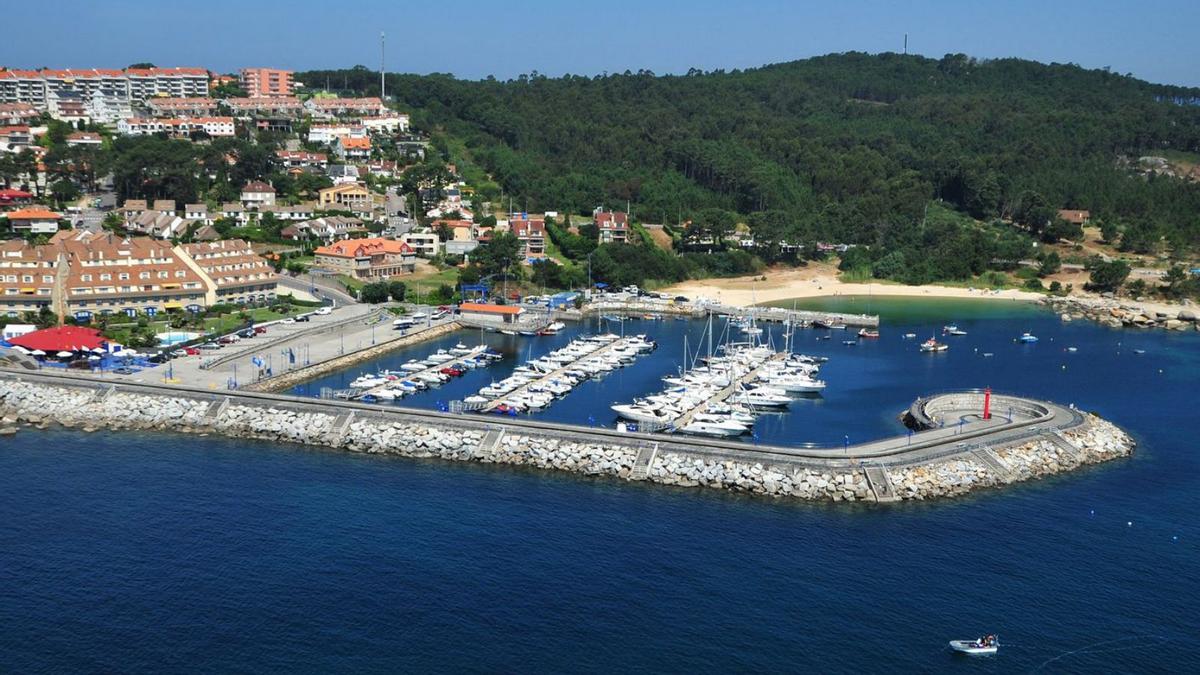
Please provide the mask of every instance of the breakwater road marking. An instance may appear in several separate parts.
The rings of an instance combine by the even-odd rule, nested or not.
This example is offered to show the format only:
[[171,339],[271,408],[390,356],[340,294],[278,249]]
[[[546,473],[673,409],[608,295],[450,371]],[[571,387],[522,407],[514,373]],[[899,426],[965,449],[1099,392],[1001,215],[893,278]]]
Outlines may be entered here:
[[490,429],[482,438],[477,451],[483,456],[487,456],[494,455],[497,449],[503,440],[506,432],[502,429]]
[[1012,477],[1012,471],[994,452],[990,447],[972,449],[971,454],[978,459],[1001,478],[1008,479]]
[[630,480],[645,480],[648,476],[658,452],[659,445],[655,443],[651,445],[644,445],[640,448],[629,477]]
[[205,412],[204,419],[214,424],[218,421],[221,416],[231,404],[231,398],[226,396],[219,400],[213,401]]
[[1055,429],[1048,433],[1043,435],[1043,438],[1053,443],[1073,459],[1078,459],[1080,454],[1079,449],[1064,436],[1059,430]]
[[329,433],[329,438],[334,441],[344,436],[347,430],[354,420],[356,416],[356,411],[352,410],[336,416]]
[[879,466],[868,466],[863,469],[870,488],[874,494],[877,502],[884,503],[898,501],[890,475],[886,468]]

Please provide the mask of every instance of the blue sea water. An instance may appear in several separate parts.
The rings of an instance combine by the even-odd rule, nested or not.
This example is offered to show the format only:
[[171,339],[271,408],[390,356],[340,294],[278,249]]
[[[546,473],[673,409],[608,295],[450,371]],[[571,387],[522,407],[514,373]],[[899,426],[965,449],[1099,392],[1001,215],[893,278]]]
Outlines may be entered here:
[[[848,348],[836,338],[808,349],[836,356],[823,372],[831,388],[823,400],[778,419],[771,440],[825,442],[897,432],[894,413],[923,391],[986,385],[1095,409],[1133,433],[1141,445],[1133,457],[1061,476],[949,501],[892,505],[819,505],[490,466],[361,456],[285,445],[180,435],[25,430],[0,442],[0,670],[14,672],[262,672],[531,671],[1086,672],[1191,672],[1198,671],[1200,584],[1195,395],[1200,369],[1198,335],[1111,330],[1017,306],[875,300],[871,309],[884,315],[882,339]],[[658,378],[637,371],[667,366],[671,339],[652,358],[593,385],[591,408]],[[922,336],[952,320],[968,332],[944,355],[920,355],[898,335],[911,329]],[[997,631],[1006,647],[994,658],[966,659],[947,653],[946,640]],[[547,410],[546,417],[576,421],[589,409],[576,392]],[[637,331],[659,334],[698,329],[683,322],[645,322]],[[1038,345],[1015,345],[1011,339],[1028,329],[1042,337]],[[528,352],[531,339],[517,338],[509,348]]]

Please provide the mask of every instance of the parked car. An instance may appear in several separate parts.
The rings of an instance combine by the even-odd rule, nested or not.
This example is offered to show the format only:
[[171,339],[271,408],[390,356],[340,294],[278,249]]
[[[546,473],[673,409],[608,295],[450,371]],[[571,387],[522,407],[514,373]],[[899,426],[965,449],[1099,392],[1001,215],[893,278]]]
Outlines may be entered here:
[[164,363],[168,361],[172,358],[169,353],[160,351],[147,358],[148,362],[159,364]]
[[258,335],[263,334],[267,332],[267,327],[263,326],[255,326],[253,329],[255,334]]
[[431,319],[435,321],[439,320],[447,316],[449,313],[448,311],[438,310],[431,315]]
[[217,340],[220,345],[226,345],[233,344],[241,340],[237,335],[224,335]]
[[310,315],[299,315],[295,317],[295,322],[310,322]]
[[222,348],[221,344],[213,342],[209,342],[199,345],[197,349],[207,351],[211,350],[217,350]]
[[326,315],[330,315],[334,309],[331,307],[322,307],[315,310],[314,314],[323,316]]
[[124,375],[133,374],[137,372],[135,369],[128,366],[119,366],[121,367],[114,368],[111,372]]
[[292,318],[288,318],[284,320],[281,322],[284,324],[294,324],[296,321]]
[[191,356],[199,355],[200,351],[198,347],[188,347],[183,350],[186,355]]
[[242,330],[237,333],[238,337],[245,339],[253,338],[257,334],[253,328],[247,328]]

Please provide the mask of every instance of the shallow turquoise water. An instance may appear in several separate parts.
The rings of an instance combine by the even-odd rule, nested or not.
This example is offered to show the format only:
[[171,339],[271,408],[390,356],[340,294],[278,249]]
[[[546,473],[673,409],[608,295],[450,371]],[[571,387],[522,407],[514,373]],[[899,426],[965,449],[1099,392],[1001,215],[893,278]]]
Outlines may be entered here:
[[[1094,408],[1134,433],[1140,444],[1136,456],[1051,479],[938,503],[838,506],[775,501],[697,489],[677,489],[501,467],[359,456],[284,445],[176,435],[27,430],[0,441],[0,661],[10,672],[227,672],[566,671],[1047,672],[1189,672],[1197,670],[1200,515],[1192,409],[1200,368],[1197,336],[1110,330],[1029,310],[972,316],[964,309],[929,317],[884,307],[884,337],[871,346],[812,345],[831,354],[829,397],[780,419],[778,437],[838,442],[847,428],[863,435],[896,432],[895,407],[930,389],[986,384]],[[898,335],[907,325],[924,332],[952,320],[970,332],[944,358],[918,355]],[[945,640],[997,631],[1006,645],[996,658],[967,661],[945,652]],[[630,387],[645,363],[598,384],[593,399]],[[587,411],[576,392],[547,412],[565,418]],[[1026,329],[1043,336],[1039,345],[1017,346],[1011,339]],[[655,331],[691,330],[687,323],[661,322]],[[518,337],[509,348],[528,351],[530,341]]]

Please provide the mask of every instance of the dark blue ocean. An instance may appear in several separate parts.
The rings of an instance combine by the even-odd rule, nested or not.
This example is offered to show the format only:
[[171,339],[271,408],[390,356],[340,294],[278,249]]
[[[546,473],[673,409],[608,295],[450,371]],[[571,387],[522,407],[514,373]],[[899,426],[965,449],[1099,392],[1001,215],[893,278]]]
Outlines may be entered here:
[[[1200,335],[1111,330],[1012,304],[873,300],[870,310],[884,314],[883,338],[850,347],[808,331],[797,334],[801,350],[828,355],[826,394],[760,426],[760,442],[842,443],[900,431],[894,415],[919,393],[980,385],[1068,402],[1096,411],[1134,433],[1140,445],[1134,457],[1049,479],[950,501],[893,505],[817,505],[490,466],[358,456],[293,446],[178,435],[25,430],[0,442],[0,672],[346,672],[783,671],[832,672],[1194,672],[1200,669],[1200,583],[1195,394],[1200,377]],[[682,355],[682,332],[698,338],[701,324],[641,321],[624,327],[660,338],[660,351],[553,404],[545,418],[611,425],[606,405],[652,388]],[[901,333],[927,334],[952,320],[968,332],[944,355],[921,355]],[[995,631],[1005,646],[994,658],[966,659],[948,654],[945,641]],[[411,404],[436,406],[503,375],[506,365],[472,374]],[[521,358],[566,338],[492,337]],[[1012,342],[1024,330],[1041,336],[1036,346]],[[840,299],[836,308],[866,310],[863,300]],[[412,355],[400,353],[369,369],[401,363]]]

